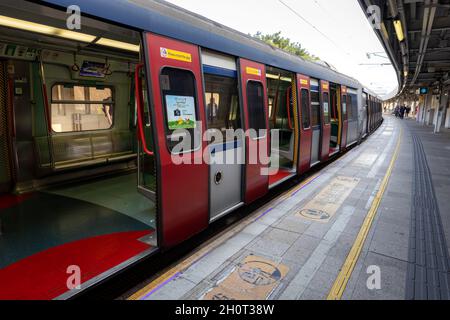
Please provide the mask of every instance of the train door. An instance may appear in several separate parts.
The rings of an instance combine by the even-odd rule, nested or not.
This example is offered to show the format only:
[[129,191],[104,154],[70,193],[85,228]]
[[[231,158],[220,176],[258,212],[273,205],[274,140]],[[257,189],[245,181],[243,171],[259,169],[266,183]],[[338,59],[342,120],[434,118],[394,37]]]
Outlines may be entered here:
[[320,96],[319,81],[314,79],[310,79],[311,111],[311,146],[310,167],[320,163],[321,155],[320,151],[322,131],[323,124],[322,123],[322,116],[320,100]]
[[340,124],[342,128],[341,131],[341,141],[340,145],[342,149],[345,149],[347,145],[348,127],[348,115],[347,106],[348,108],[347,99],[347,89],[345,86],[341,86],[341,107]]
[[291,72],[273,67],[266,66],[266,79],[268,102],[268,111],[269,119],[271,148],[270,149],[270,165],[269,188],[273,188],[293,176],[297,173],[298,151],[299,129],[297,82],[296,75]]
[[269,126],[268,117],[266,87],[266,74],[264,65],[243,59],[239,59],[240,86],[242,94],[242,100],[243,112],[245,120],[245,129],[250,130],[246,136],[246,144],[245,155],[246,159],[245,182],[245,202],[249,203],[265,195],[268,191],[269,181],[269,140],[268,130]]
[[342,129],[341,116],[342,118],[340,86],[338,84],[330,83],[329,89],[330,97],[330,106],[329,110],[330,122],[330,131],[329,151],[329,155],[331,156],[339,152],[341,145],[341,137]]
[[205,88],[205,96],[207,125],[209,146],[208,150],[209,154],[210,221],[212,221],[226,214],[242,204],[243,160],[245,144],[244,136],[242,130],[243,126],[239,98],[236,58],[206,50],[202,50],[202,59]]
[[362,124],[362,129],[361,133],[363,138],[367,135],[367,107],[368,109],[367,102],[367,94],[364,92],[363,91],[362,98],[362,104],[363,108],[361,114],[362,120],[361,118]]
[[9,147],[10,143],[9,126],[9,115],[10,111],[9,102],[10,93],[8,84],[7,67],[5,62],[0,61],[0,193],[11,191],[12,185],[11,165],[10,156],[10,151]]
[[310,78],[299,74],[297,74],[297,82],[299,90],[300,112],[300,120],[301,125],[300,138],[300,144],[298,168],[298,173],[302,174],[303,173],[310,169],[311,163],[311,154],[313,130],[311,126],[311,106],[310,83]]
[[328,160],[329,156],[330,146],[331,133],[330,114],[330,101],[329,94],[330,96],[329,86],[329,82],[321,80],[320,84],[321,92],[321,97],[322,126],[322,130],[321,153],[321,157],[320,159],[322,162]]
[[177,244],[206,228],[209,222],[208,211],[208,166],[203,159],[203,151],[207,146],[200,134],[205,131],[205,122],[203,88],[199,50],[197,46],[149,33],[145,33],[144,38],[146,61],[146,72],[149,76],[148,86],[151,93],[150,113],[152,130],[154,136],[155,150],[154,154],[149,150],[145,150],[145,141],[142,131],[144,125],[141,114],[140,125],[141,139],[145,152],[150,156],[155,156],[158,179],[158,238],[160,246],[169,247]]

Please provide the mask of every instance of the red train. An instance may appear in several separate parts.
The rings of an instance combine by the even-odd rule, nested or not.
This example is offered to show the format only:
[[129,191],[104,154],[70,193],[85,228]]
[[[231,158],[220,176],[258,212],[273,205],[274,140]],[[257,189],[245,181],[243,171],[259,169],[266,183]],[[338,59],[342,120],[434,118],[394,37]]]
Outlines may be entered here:
[[[7,0],[0,4],[0,281],[0,298],[66,298],[159,250],[173,247],[205,229],[214,221],[266,195],[270,189],[291,178],[304,173],[360,141],[378,127],[382,121],[380,100],[357,81],[320,64],[306,61],[211,21],[164,2],[140,1],[43,1],[39,3]],[[68,18],[76,17],[78,8],[82,11],[81,30],[67,28]],[[224,141],[201,139],[205,131],[220,134],[235,132],[232,136],[224,135]],[[190,163],[178,164],[174,159],[182,158]],[[28,281],[37,284],[30,291]],[[180,149],[180,139],[186,142]]]

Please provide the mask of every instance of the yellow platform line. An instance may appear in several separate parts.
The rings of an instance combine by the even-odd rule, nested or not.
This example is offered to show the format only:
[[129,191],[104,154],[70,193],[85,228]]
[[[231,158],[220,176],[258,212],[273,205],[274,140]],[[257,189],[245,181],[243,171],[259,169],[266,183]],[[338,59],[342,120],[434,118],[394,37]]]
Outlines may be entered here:
[[138,300],[177,274],[188,268],[206,254],[242,230],[251,223],[255,221],[255,217],[259,216],[269,208],[274,207],[284,200],[286,199],[318,177],[321,173],[317,173],[294,187],[286,191],[261,208],[241,222],[236,226],[230,230],[221,233],[211,239],[199,250],[184,260],[168,270],[147,285],[126,299],[129,300]]
[[370,229],[387,186],[395,163],[399,153],[403,132],[402,128],[396,146],[396,147],[386,174],[383,179],[379,189],[374,199],[366,217],[354,243],[327,297],[327,300],[340,300],[345,290],[361,252]]

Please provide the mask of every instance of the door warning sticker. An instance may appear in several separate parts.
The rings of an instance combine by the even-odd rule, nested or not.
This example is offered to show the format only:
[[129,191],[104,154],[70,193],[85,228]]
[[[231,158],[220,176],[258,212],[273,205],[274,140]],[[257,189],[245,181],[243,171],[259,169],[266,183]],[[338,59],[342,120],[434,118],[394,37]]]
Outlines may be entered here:
[[246,67],[246,73],[252,75],[261,76],[262,74],[261,70],[256,68],[248,67]]
[[160,51],[161,57],[169,59],[171,59],[186,62],[192,62],[192,57],[190,53],[183,52],[165,48],[164,47],[160,47]]

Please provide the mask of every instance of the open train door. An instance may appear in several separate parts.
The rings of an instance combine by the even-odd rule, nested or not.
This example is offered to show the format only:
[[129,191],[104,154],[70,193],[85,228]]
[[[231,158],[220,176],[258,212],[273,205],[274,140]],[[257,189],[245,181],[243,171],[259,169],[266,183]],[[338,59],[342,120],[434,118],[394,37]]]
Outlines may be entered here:
[[348,125],[347,101],[347,87],[345,86],[341,86],[341,106],[340,124],[342,129],[341,130],[341,140],[340,142],[341,150],[345,149],[347,145]]
[[[209,221],[208,202],[208,166],[203,159],[203,150],[207,147],[200,134],[205,131],[205,116],[202,78],[199,51],[197,46],[149,33],[144,33],[144,45],[148,91],[151,92],[150,107],[152,133],[154,137],[155,150],[154,154],[155,158],[157,175],[158,238],[159,246],[165,248],[178,244],[207,227]],[[139,112],[139,127],[142,141],[145,147],[145,137],[142,129],[145,124],[142,119],[143,115]],[[151,151],[143,150],[150,155]]]
[[329,82],[322,80],[320,82],[320,95],[322,119],[322,130],[321,153],[321,161],[323,162],[329,159],[330,142],[331,136],[330,111],[330,103]]
[[243,59],[239,59],[240,86],[242,94],[242,101],[245,127],[246,133],[251,133],[250,129],[256,130],[256,134],[250,134],[246,134],[246,144],[245,157],[246,161],[245,180],[245,202],[249,203],[263,196],[268,192],[269,184],[269,165],[268,161],[270,140],[269,133],[269,123],[268,116],[265,65]]
[[311,123],[311,107],[310,84],[310,78],[301,74],[297,74],[297,80],[299,91],[298,89],[300,112],[300,129],[301,127],[300,136],[300,145],[298,167],[298,174],[306,173],[305,172],[310,169],[311,163],[312,132]]

